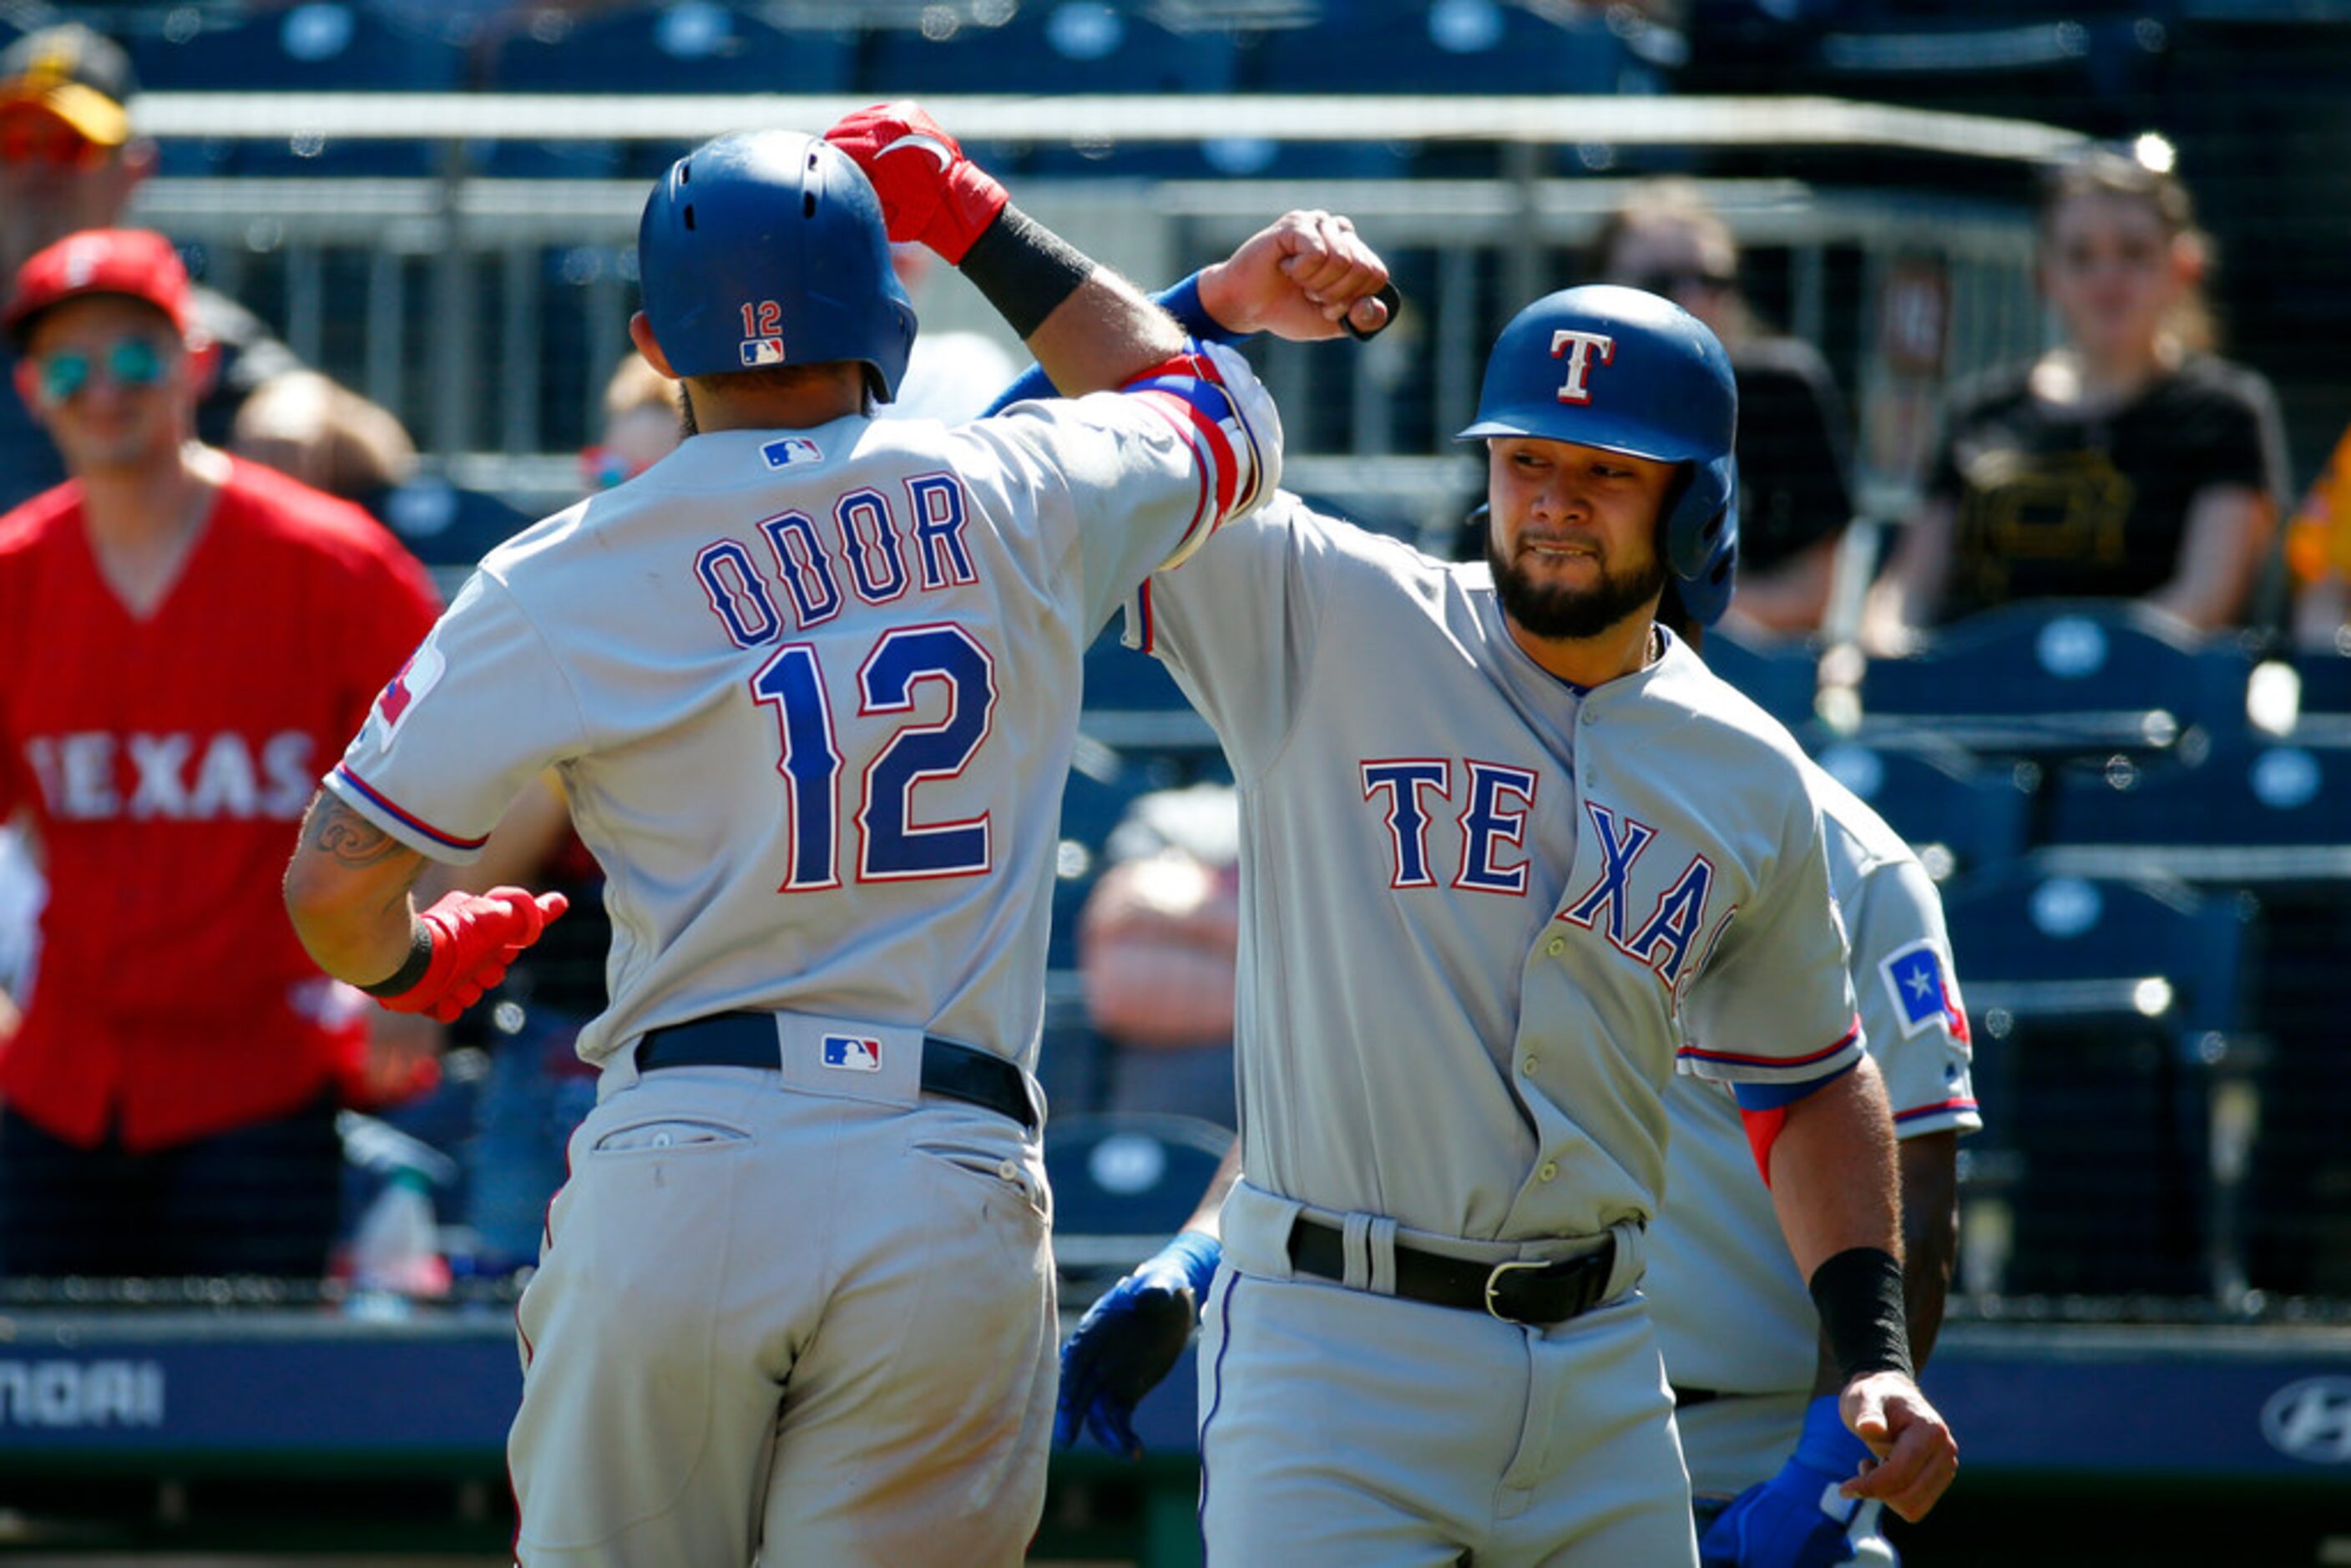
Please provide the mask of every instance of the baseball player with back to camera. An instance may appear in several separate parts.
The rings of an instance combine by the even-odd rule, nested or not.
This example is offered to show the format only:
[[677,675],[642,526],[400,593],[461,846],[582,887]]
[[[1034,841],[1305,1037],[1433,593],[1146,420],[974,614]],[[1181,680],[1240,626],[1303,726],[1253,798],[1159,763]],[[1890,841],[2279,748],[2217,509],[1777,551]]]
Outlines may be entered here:
[[1280,497],[1137,595],[1128,634],[1164,660],[1221,736],[1242,796],[1243,908],[1238,1051],[1244,1179],[1092,1309],[1065,1354],[1061,1435],[1083,1421],[1111,1448],[1132,1451],[1131,1407],[1181,1352],[1195,1301],[1207,1303],[1200,1365],[1203,1527],[1212,1562],[1670,1564],[1698,1553],[1658,1351],[1636,1285],[1665,1173],[1666,1085],[1677,1061],[1730,1088],[1836,1363],[1841,1415],[1872,1455],[1838,1490],[1923,1516],[1957,1473],[1952,1436],[1914,1384],[1905,1326],[1891,1121],[1879,1075],[1863,1050],[1819,815],[1792,737],[1653,622],[1665,581],[1728,598],[1736,393],[1721,347],[1694,318],[1652,294],[1600,286],[1547,295],[1520,312],[1496,341],[1468,438],[1487,444],[1492,521],[1488,564],[1453,567]]
[[[318,960],[393,1008],[450,1018],[479,998],[562,904],[514,887],[448,897],[418,915],[409,892],[423,861],[471,858],[514,795],[549,765],[559,768],[578,831],[607,873],[610,1005],[579,1040],[602,1072],[517,1316],[525,1385],[509,1446],[522,1563],[677,1565],[1017,1563],[1041,1512],[1057,1337],[1035,1081],[1058,800],[1076,730],[1081,649],[1144,577],[1262,501],[1279,476],[1280,428],[1238,357],[1191,350],[1173,319],[1008,205],[1002,187],[889,115],[860,111],[822,141],[777,131],[720,138],[674,163],[644,206],[637,348],[684,385],[695,434],[639,476],[550,517],[491,553],[381,698],[314,802],[287,877],[289,911]],[[915,322],[888,260],[883,204],[860,165],[924,165],[926,235],[998,303],[1055,375],[1125,393],[1034,404],[961,427],[869,418],[903,372]],[[1304,335],[1335,336],[1330,316],[1385,281],[1358,241],[1320,229],[1244,248],[1231,265],[1266,273]]]
[[[1734,1099],[1711,1081],[1683,1074],[1667,1091],[1671,1124],[1665,1209],[1651,1227],[1646,1293],[1676,1399],[1676,1420],[1691,1480],[1704,1568],[1804,1568],[1844,1563],[1896,1563],[1899,1558],[1878,1528],[1880,1503],[1841,1498],[1836,1486],[1868,1453],[1839,1418],[1834,1361],[1821,1344],[1818,1318],[1785,1248],[1772,1236],[1771,1195],[1756,1182]],[[1970,1037],[1937,887],[1917,857],[1874,810],[1809,758],[1801,769],[1822,810],[1833,890],[1847,926],[1852,977],[1870,1051],[1887,1086],[1898,1144],[1907,1322],[1915,1363],[1924,1366],[1938,1330],[1955,1254],[1957,1137],[1982,1125],[1970,1079]],[[1695,647],[1702,647],[1703,623],[1669,584],[1660,616]]]

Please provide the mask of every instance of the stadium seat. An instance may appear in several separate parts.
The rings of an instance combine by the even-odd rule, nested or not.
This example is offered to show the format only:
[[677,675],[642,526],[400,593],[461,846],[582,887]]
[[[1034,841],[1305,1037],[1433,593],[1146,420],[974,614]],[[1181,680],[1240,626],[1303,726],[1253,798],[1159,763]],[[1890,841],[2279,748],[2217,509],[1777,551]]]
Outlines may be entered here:
[[1249,35],[1242,54],[1242,84],[1247,90],[1293,93],[1359,93],[1604,94],[1615,92],[1625,47],[1596,9],[1579,10],[1572,20],[1555,20],[1516,0],[1326,0],[1308,26],[1264,28]]
[[1820,766],[1874,809],[1923,858],[1937,879],[1996,867],[2024,852],[2034,796],[2019,768],[1981,762],[1957,747],[1940,750],[1874,747],[1849,741],[1825,746],[1814,758]]
[[948,93],[1062,94],[1073,93],[1213,94],[1232,90],[1235,67],[1231,36],[1220,29],[1175,31],[1158,24],[1141,7],[1093,0],[1031,0],[996,26],[956,16],[946,6],[926,11],[914,25],[877,26],[868,33],[858,79],[862,92],[881,99]]
[[2242,886],[2279,882],[2351,883],[2351,755],[2338,749],[2280,744],[2217,753],[2197,764],[2115,761],[2100,770],[2068,773],[2055,780],[2049,801],[2047,864],[2079,873],[2138,868],[2199,883]]
[[493,51],[487,86],[504,91],[595,93],[842,93],[851,89],[856,48],[855,35],[845,28],[780,28],[750,10],[700,0],[678,0],[665,5],[628,4],[577,13],[556,7],[529,12],[500,39]]
[[127,30],[122,41],[146,90],[253,91],[396,90],[439,91],[455,89],[462,79],[463,50],[443,34],[394,20],[359,0],[307,0],[292,6],[233,10],[191,6],[172,12],[159,30]]
[[2251,657],[2230,639],[2203,639],[2143,606],[2122,601],[2025,601],[1980,613],[1940,631],[1917,654],[1869,662],[1860,683],[1861,738],[1880,744],[1956,743],[1980,751],[2058,757],[2159,753],[2179,747],[2190,752],[2236,745],[2243,734]]
[[1815,721],[1815,700],[1820,684],[1818,651],[1806,644],[1783,642],[1750,642],[1728,630],[1715,627],[1704,635],[1703,658],[1710,669],[1782,724],[1801,734]]
[[2333,649],[2296,651],[2256,667],[2248,706],[2251,721],[2297,745],[2331,749],[2351,748],[2351,656]]
[[1965,1145],[1970,1171],[2001,1173],[1989,1193],[1962,1186],[1963,1204],[1994,1203],[2006,1210],[2003,1221],[1976,1233],[2008,1236],[2010,1251],[1992,1272],[2009,1293],[2201,1296],[2213,1287],[2213,1218],[2229,1200],[2207,1174],[2219,1073],[2244,1021],[2241,969],[2252,933],[2241,900],[2200,897],[2175,883],[2047,875],[2016,864],[1945,890],[1952,947],[1975,1038],[1975,1084],[1987,1128]]
[[1155,1251],[1189,1218],[1234,1136],[1228,1130],[1197,1118],[1163,1113],[1096,1112],[1050,1115],[1043,1135],[1043,1152],[1054,1198],[1055,1253],[1060,1270],[1066,1276],[1112,1280]]
[[[292,6],[231,10],[190,6],[170,11],[160,28],[127,30],[122,40],[145,89],[240,92],[451,91],[462,84],[463,48],[442,32],[391,16],[356,0],[306,0]],[[280,141],[239,141],[218,149],[202,170],[188,170],[183,157],[174,171],[267,177],[425,176],[439,171],[439,146],[424,140],[335,138],[298,132]]]

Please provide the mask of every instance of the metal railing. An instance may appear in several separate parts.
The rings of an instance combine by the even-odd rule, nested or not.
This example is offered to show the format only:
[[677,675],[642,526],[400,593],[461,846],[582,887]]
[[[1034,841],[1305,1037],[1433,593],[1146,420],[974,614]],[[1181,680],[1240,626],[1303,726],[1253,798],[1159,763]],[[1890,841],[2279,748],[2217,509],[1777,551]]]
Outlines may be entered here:
[[[976,144],[1150,146],[1198,141],[1203,131],[1286,144],[1477,145],[1495,152],[1493,178],[1158,180],[1110,173],[1021,179],[1020,203],[1102,260],[1154,285],[1213,258],[1282,210],[1301,204],[1348,212],[1413,284],[1404,327],[1353,355],[1270,343],[1262,364],[1293,425],[1298,479],[1405,530],[1439,528],[1470,484],[1448,438],[1468,415],[1490,337],[1517,304],[1577,278],[1581,251],[1629,183],[1613,170],[1625,150],[1680,150],[1694,154],[1829,149],[1888,162],[1889,183],[1861,187],[1764,176],[1700,182],[1774,291],[1757,300],[1766,317],[1824,348],[1857,405],[1865,509],[1899,507],[1936,388],[1899,384],[1872,317],[1896,267],[1923,258],[1949,283],[1944,382],[2039,346],[2044,329],[2032,290],[2030,220],[2015,200],[1970,195],[1964,176],[1929,189],[1891,166],[1923,153],[1959,170],[2010,169],[2067,155],[2081,138],[2052,126],[1826,99],[1138,97],[933,99],[940,117]],[[602,381],[625,350],[643,179],[499,179],[477,172],[491,142],[684,144],[743,124],[824,125],[853,104],[828,98],[592,98],[561,95],[150,93],[138,104],[141,128],[157,137],[282,143],[318,153],[392,141],[431,143],[440,173],[413,177],[160,177],[142,187],[133,214],[193,246],[211,282],[259,308],[300,355],[401,414],[425,451],[456,477],[533,508],[569,499]],[[945,269],[918,301],[926,326],[1008,335],[971,289]],[[1550,172],[1545,150],[1569,147],[1599,173]]]

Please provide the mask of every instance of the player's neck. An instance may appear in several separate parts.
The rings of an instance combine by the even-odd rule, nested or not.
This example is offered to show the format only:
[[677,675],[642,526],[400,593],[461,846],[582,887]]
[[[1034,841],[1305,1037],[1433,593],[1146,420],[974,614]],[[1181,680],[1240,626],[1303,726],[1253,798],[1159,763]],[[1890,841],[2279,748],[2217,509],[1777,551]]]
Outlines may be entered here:
[[1542,668],[1558,678],[1583,687],[1593,687],[1645,668],[1662,655],[1661,640],[1656,634],[1654,615],[1645,608],[1590,638],[1544,638],[1533,634],[1506,614],[1505,622],[1514,641]]
[[790,431],[810,429],[865,412],[862,382],[843,381],[726,392],[704,382],[688,384],[694,434],[706,434],[738,429]]
[[208,517],[228,468],[225,455],[192,441],[182,446],[174,461],[81,474],[83,520],[98,563],[110,586],[134,613],[144,613],[167,593]]

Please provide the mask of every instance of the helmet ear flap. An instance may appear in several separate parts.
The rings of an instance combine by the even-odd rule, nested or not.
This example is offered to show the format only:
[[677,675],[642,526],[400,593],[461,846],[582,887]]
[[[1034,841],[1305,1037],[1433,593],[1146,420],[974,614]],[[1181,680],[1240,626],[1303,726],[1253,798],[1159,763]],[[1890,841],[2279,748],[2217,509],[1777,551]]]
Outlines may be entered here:
[[1677,577],[1690,580],[1699,576],[1712,558],[1728,544],[1735,546],[1737,521],[1735,459],[1726,455],[1706,463],[1687,462],[1679,465],[1679,478],[1665,507],[1665,553],[1668,569]]

